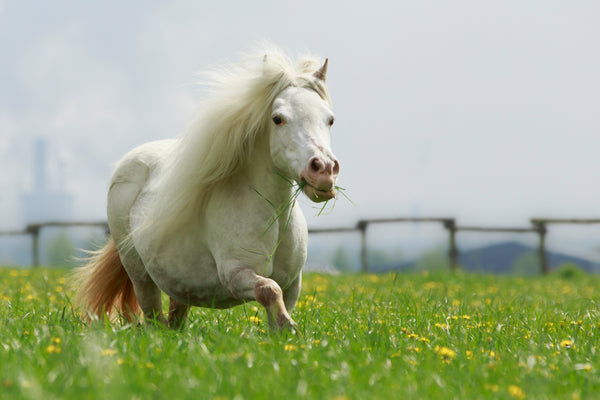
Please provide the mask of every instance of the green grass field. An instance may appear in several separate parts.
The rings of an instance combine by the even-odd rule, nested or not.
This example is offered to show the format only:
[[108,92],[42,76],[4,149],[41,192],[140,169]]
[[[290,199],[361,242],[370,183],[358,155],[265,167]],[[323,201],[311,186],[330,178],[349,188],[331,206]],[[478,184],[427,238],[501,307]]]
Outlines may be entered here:
[[72,309],[63,269],[0,270],[0,399],[275,399],[409,399],[428,398],[583,399],[600,397],[600,363],[599,359],[600,317],[599,308],[600,278],[586,276],[567,279],[556,276],[530,278],[498,277],[460,273],[332,276],[306,274],[301,298],[292,315],[301,328],[301,336],[271,336],[266,330],[264,311],[254,303],[223,311],[195,308],[183,333],[152,326],[133,326],[122,323],[86,326]]

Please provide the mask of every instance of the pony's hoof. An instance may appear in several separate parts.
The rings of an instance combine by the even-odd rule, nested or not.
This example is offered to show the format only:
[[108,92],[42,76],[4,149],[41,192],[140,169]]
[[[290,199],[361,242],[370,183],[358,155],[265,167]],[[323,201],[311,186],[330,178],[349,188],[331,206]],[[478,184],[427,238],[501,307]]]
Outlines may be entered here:
[[279,331],[281,332],[290,333],[293,335],[297,336],[301,336],[301,331],[300,333],[299,326],[292,320],[288,320],[290,321],[286,321],[283,325],[279,327]]

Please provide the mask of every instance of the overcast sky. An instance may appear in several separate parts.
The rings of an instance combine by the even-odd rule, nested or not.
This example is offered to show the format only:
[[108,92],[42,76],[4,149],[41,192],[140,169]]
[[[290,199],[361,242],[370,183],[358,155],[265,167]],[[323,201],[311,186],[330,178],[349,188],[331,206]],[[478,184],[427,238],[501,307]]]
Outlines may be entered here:
[[600,210],[600,2],[596,1],[337,1],[187,1],[89,2],[0,0],[0,222],[0,230],[20,224],[19,196],[31,188],[31,145],[36,138],[46,138],[53,154],[50,169],[63,170],[69,192],[74,196],[76,218],[104,219],[107,183],[114,164],[130,148],[147,141],[175,136],[184,128],[204,94],[195,84],[198,71],[234,59],[266,38],[292,55],[308,51],[331,59],[328,80],[336,116],[332,146],[341,163],[340,182],[357,207],[340,198],[332,214],[318,217],[306,199],[302,203],[310,226],[353,225],[358,218],[415,215],[456,216],[459,223],[473,225],[527,225],[531,216],[598,217]]

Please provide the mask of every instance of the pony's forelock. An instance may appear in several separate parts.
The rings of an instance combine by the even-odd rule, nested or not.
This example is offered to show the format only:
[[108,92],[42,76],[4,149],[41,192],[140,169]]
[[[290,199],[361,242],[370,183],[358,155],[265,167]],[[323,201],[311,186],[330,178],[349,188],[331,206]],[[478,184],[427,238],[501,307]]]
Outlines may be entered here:
[[203,84],[208,88],[209,98],[201,103],[199,116],[181,136],[174,151],[162,167],[150,188],[151,195],[143,211],[144,215],[135,231],[142,233],[152,232],[153,241],[160,243],[170,234],[201,215],[214,188],[236,173],[247,163],[257,137],[269,130],[270,112],[273,101],[285,89],[292,86],[313,89],[324,100],[331,103],[325,82],[315,77],[314,72],[322,65],[318,57],[304,56],[295,64],[277,49],[269,48],[258,52],[254,55],[244,57],[242,62],[206,72]]

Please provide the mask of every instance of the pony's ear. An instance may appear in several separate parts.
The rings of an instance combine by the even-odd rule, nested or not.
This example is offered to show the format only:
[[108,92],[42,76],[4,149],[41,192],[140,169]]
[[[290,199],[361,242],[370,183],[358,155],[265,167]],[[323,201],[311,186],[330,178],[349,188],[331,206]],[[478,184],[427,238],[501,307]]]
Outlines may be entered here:
[[326,77],[328,66],[328,58],[326,58],[324,63],[313,75],[318,79],[323,80],[321,81],[326,81]]

